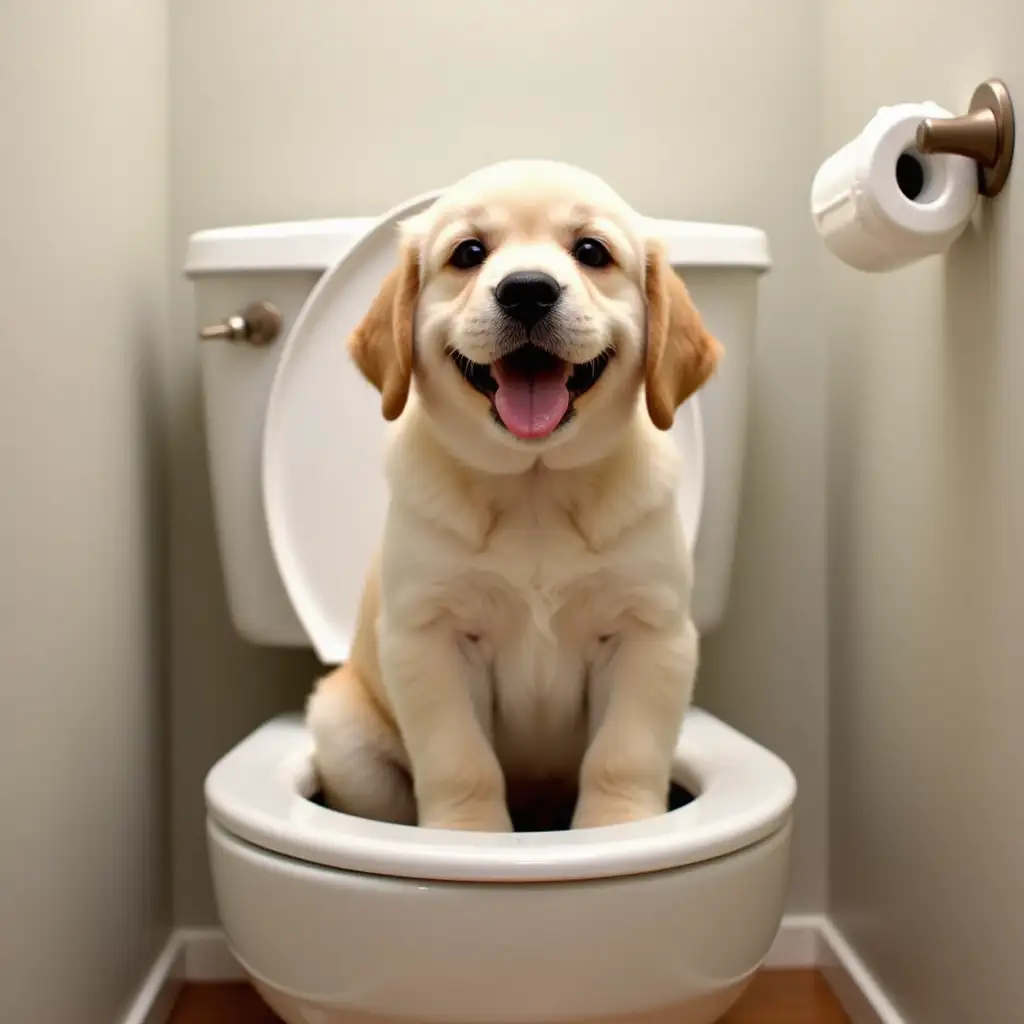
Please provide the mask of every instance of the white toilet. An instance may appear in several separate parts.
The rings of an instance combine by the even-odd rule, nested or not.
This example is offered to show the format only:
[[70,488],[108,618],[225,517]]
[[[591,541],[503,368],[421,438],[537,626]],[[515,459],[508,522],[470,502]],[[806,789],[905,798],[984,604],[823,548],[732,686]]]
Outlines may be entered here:
[[[311,740],[298,714],[270,720],[221,759],[207,778],[208,836],[217,903],[230,946],[262,995],[288,1024],[352,1024],[375,1021],[492,1024],[577,1022],[711,1024],[733,1003],[765,956],[781,922],[786,886],[795,778],[782,760],[712,716],[695,708],[686,717],[677,749],[677,808],[652,821],[591,830],[490,835],[416,829],[348,817],[316,803]],[[263,645],[310,646],[328,666],[345,659],[366,566],[377,543],[386,501],[380,457],[386,431],[376,394],[349,361],[344,342],[395,259],[395,221],[433,202],[431,193],[376,219],[339,219],[205,231],[191,238],[186,271],[194,282],[215,516],[233,623],[244,637]],[[758,277],[770,266],[766,236],[753,228],[660,220],[656,224],[710,329],[726,345],[727,355],[711,384],[681,409],[673,430],[691,468],[680,495],[681,517],[696,556],[695,621],[705,635],[722,620],[728,591],[743,464],[748,376],[756,330]]]

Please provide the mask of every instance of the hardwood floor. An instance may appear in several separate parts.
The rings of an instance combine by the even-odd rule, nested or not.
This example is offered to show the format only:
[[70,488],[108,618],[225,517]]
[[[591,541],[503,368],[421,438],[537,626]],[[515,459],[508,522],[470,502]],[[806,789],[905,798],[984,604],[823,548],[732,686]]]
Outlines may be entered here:
[[168,1024],[280,1024],[279,1019],[267,1007],[251,987],[245,984],[190,984],[185,986],[173,1010]]
[[795,970],[791,971],[766,971],[756,977],[744,997],[719,1024],[850,1024],[849,1019],[822,975],[816,970]]
[[[849,1020],[819,973],[811,970],[762,972],[753,982],[744,997],[719,1024],[849,1024]],[[279,1020],[265,1005],[248,985],[242,984],[186,985],[173,1011],[169,1024],[280,1024]]]

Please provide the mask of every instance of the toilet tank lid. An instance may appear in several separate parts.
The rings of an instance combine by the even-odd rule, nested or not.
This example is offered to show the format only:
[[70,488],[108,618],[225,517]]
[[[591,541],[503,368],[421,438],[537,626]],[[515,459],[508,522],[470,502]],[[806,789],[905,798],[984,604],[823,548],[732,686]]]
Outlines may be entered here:
[[[371,216],[334,218],[230,227],[200,231],[190,236],[185,265],[185,274],[192,278],[208,274],[262,271],[323,271],[332,266],[375,221]],[[766,232],[756,228],[738,225],[650,218],[656,232],[665,242],[670,262],[677,267],[729,267],[765,271],[771,263]]]

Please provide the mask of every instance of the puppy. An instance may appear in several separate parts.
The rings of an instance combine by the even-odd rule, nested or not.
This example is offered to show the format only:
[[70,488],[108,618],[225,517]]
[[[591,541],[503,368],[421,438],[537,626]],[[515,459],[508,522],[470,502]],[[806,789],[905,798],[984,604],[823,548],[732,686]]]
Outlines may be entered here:
[[692,568],[676,505],[680,454],[669,433],[677,408],[710,377],[721,353],[645,223],[605,182],[575,167],[544,161],[512,161],[472,173],[402,227],[399,262],[349,341],[352,359],[381,395],[383,417],[394,422],[386,469],[391,494],[382,545],[366,584],[350,660],[319,682],[306,708],[327,804],[357,816],[435,828],[500,832],[512,829],[510,810],[537,792],[578,792],[572,826],[593,827],[644,819],[666,811],[671,759],[698,665],[698,636],[689,614]]

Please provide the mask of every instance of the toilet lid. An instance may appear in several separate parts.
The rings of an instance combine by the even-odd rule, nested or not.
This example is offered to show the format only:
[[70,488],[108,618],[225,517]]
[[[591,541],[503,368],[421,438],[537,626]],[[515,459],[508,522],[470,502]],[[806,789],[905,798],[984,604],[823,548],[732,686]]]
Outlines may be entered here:
[[[271,547],[286,591],[319,659],[326,665],[341,664],[348,656],[365,578],[380,539],[388,498],[382,466],[388,426],[381,416],[379,394],[363,378],[348,354],[347,341],[397,260],[398,223],[430,206],[441,192],[435,191],[405,202],[378,219],[318,281],[285,340],[268,403],[263,442],[263,499]],[[697,537],[704,483],[704,449],[699,403],[695,395],[679,409],[671,432],[682,451],[685,467],[678,499],[683,532],[692,551]]]

